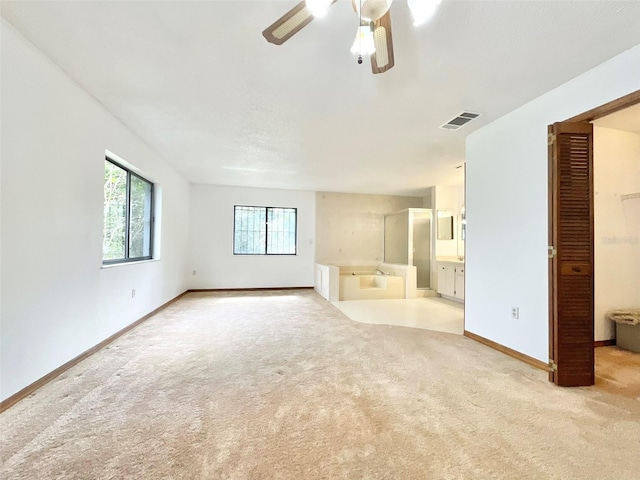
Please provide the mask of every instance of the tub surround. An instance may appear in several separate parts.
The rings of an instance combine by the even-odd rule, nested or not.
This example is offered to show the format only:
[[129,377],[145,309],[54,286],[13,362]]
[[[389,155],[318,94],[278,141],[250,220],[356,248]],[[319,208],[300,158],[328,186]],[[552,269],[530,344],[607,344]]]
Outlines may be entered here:
[[353,273],[340,275],[339,288],[339,300],[366,300],[389,299],[404,299],[404,280],[401,276],[396,276],[380,274],[357,274]]
[[404,265],[388,263],[381,263],[378,268],[387,275],[398,276],[402,277],[404,280],[404,285],[405,289],[404,294],[404,299],[412,299],[417,298],[417,268],[412,265]]
[[315,264],[314,289],[324,298],[331,302],[335,302],[339,301],[339,285],[340,267],[332,265]]
[[389,263],[368,263],[370,264],[347,265],[315,264],[315,282],[314,287],[317,292],[326,299],[332,302],[346,300],[391,298],[412,299],[417,297],[417,272],[415,266],[391,264]]

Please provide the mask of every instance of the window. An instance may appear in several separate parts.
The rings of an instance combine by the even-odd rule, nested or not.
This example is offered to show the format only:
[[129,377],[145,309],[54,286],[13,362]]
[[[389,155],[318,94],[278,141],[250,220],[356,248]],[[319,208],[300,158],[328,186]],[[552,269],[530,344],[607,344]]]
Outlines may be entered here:
[[153,223],[153,187],[152,183],[106,157],[105,163],[104,190],[103,260],[103,264],[108,264],[142,260],[152,259]]
[[235,205],[234,210],[234,244],[233,251],[234,255],[296,255],[297,217],[297,208],[242,206]]

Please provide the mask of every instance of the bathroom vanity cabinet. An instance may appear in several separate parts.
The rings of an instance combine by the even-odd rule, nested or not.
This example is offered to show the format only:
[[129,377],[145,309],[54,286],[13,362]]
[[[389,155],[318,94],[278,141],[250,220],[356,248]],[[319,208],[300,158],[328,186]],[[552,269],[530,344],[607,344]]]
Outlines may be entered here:
[[443,297],[458,301],[464,301],[464,263],[451,261],[452,262],[442,261],[437,261],[437,268],[438,273],[437,278],[437,292]]

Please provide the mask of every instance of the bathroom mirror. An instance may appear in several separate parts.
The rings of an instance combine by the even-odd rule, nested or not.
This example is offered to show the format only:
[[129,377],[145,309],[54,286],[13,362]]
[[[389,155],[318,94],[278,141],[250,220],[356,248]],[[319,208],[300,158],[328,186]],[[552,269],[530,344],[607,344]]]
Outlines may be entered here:
[[453,230],[454,226],[452,213],[447,211],[437,211],[437,240],[453,240]]

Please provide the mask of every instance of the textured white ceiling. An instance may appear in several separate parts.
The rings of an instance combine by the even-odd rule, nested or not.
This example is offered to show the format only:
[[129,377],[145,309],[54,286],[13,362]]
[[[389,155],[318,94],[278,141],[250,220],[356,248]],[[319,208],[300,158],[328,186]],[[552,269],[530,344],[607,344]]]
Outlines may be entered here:
[[[339,0],[324,19],[314,21],[281,47],[266,43],[260,32],[297,2],[293,1],[123,1],[1,1],[2,16],[190,180],[200,183],[371,193],[419,194],[430,185],[461,183],[461,170],[454,169],[464,161],[464,139],[470,132],[640,42],[640,1],[444,1],[432,22],[414,29],[405,0],[396,0],[391,7],[396,66],[385,74],[372,76],[368,62],[359,67],[349,50],[358,21],[348,0]],[[437,128],[464,110],[482,113],[480,118],[454,133]]]

